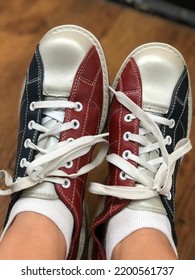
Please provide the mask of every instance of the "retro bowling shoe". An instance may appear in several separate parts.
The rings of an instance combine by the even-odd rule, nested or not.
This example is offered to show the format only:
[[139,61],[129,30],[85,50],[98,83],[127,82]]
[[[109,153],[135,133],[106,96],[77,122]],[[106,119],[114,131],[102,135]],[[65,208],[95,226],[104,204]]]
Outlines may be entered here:
[[[91,240],[89,248],[89,257],[93,259],[102,259],[111,258],[112,252],[117,243],[111,244],[110,255],[106,254],[107,243],[113,243],[106,238],[116,235],[115,239],[119,242],[132,232],[142,227],[156,227],[163,231],[170,226],[170,232],[166,232],[173,247],[177,244],[174,222],[175,218],[175,199],[176,177],[181,158],[191,149],[189,138],[191,121],[192,107],[189,77],[185,61],[179,52],[171,46],[160,43],[151,43],[139,47],[132,52],[123,63],[110,89],[113,96],[108,118],[109,144],[109,152],[106,158],[109,164],[108,185],[92,183],[90,187],[91,192],[103,196],[103,200],[96,218],[93,223],[91,233]],[[136,214],[141,219],[132,221],[131,216]],[[112,223],[112,233],[108,234]]]
[[[13,180],[6,171],[1,170],[0,177],[5,179],[6,189],[1,190],[0,195],[11,195],[11,201],[9,207],[4,233],[11,223],[18,212],[27,210],[40,212],[40,206],[35,205],[31,207],[27,205],[21,210],[14,208],[20,199],[29,198],[47,201],[51,203],[60,199],[72,214],[74,223],[67,259],[78,259],[82,256],[85,238],[84,226],[85,222],[84,197],[84,190],[87,173],[99,164],[105,157],[108,145],[104,137],[108,134],[101,134],[106,121],[109,101],[108,94],[108,78],[106,62],[103,51],[99,42],[91,33],[81,27],[70,25],[56,27],[49,31],[41,40],[37,47],[26,76],[21,104],[17,154],[14,176]],[[101,141],[103,147],[92,161],[92,147]],[[57,218],[62,223],[62,218],[58,212],[56,220],[53,213],[48,213],[49,217],[56,223]]]

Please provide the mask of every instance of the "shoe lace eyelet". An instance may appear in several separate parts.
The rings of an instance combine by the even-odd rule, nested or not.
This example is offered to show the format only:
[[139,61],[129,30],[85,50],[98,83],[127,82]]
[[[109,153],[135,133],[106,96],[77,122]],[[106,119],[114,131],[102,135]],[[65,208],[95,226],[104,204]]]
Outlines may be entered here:
[[127,131],[127,132],[124,133],[123,138],[125,141],[129,141],[130,139],[130,137],[131,133]]
[[166,137],[167,145],[171,145],[172,143],[172,139],[170,135],[167,135]]
[[35,102],[31,102],[30,107],[29,107],[31,111],[34,111],[35,109]]
[[126,114],[124,118],[125,122],[131,122],[132,120],[131,114]]
[[131,153],[129,150],[125,150],[122,155],[122,156],[125,160],[129,160]]
[[79,112],[82,111],[83,107],[82,103],[78,102],[76,102],[77,106],[77,108],[75,108],[75,111]]
[[16,182],[20,181],[21,179],[21,177],[17,177],[15,181]]
[[171,124],[170,123],[169,128],[173,128],[175,125],[175,120],[173,119],[170,120]]
[[33,129],[33,125],[35,124],[35,121],[31,120],[28,124],[28,129],[31,130]]
[[69,143],[75,140],[74,139],[73,137],[69,137],[66,141]]
[[80,125],[80,122],[78,120],[74,119],[75,120],[72,120],[73,125],[73,129],[78,129]]
[[31,143],[31,140],[30,139],[26,139],[24,143],[24,147],[27,148],[29,148],[29,143]]
[[172,195],[170,191],[167,196],[167,200],[171,201],[170,200],[172,199]]
[[61,186],[66,189],[70,187],[71,184],[69,179],[67,177],[64,181],[64,184]]
[[20,167],[22,168],[26,167],[26,162],[27,162],[26,158],[22,158],[20,162]]
[[70,169],[73,165],[73,161],[69,161],[65,163],[64,167],[68,169]]
[[121,171],[119,176],[120,176],[121,181],[122,180],[126,180],[126,173],[123,171]]

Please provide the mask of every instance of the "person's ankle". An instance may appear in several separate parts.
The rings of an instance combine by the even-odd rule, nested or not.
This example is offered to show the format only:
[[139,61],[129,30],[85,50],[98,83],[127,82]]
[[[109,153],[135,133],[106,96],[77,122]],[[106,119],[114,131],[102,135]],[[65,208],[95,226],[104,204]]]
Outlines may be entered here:
[[[170,243],[165,234],[158,230],[150,228],[142,228],[137,230],[125,238],[119,243],[115,247],[112,254],[112,260],[120,260],[131,259],[135,260],[146,259],[150,260],[151,259],[177,259],[177,257],[170,244]],[[163,247],[163,250],[159,249]]]

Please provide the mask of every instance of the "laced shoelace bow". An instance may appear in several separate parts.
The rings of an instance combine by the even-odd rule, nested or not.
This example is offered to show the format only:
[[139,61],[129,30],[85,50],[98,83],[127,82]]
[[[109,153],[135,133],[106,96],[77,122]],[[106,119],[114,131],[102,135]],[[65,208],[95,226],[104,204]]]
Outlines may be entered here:
[[[22,190],[27,189],[43,182],[50,182],[59,184],[66,188],[70,187],[68,183],[69,178],[75,178],[88,172],[100,164],[106,156],[108,148],[108,142],[103,137],[108,136],[108,133],[92,136],[85,136],[75,139],[69,139],[57,143],[47,148],[40,147],[42,142],[49,137],[59,138],[60,132],[71,129],[76,129],[79,125],[79,121],[75,120],[65,123],[63,121],[65,113],[65,108],[74,109],[78,111],[82,110],[82,104],[77,102],[72,102],[65,100],[46,100],[31,103],[31,110],[44,109],[44,117],[42,120],[42,125],[36,123],[32,120],[29,124],[30,129],[34,129],[41,132],[38,140],[38,144],[36,145],[29,139],[25,140],[24,147],[34,149],[37,153],[37,154],[32,162],[28,162],[26,159],[22,159],[20,163],[26,170],[26,176],[18,179],[14,182],[12,177],[6,170],[0,170],[0,181],[4,180],[4,185],[8,188],[4,189],[0,189],[0,195],[9,195]],[[98,143],[102,143],[98,153],[92,161],[79,169],[76,173],[69,174],[59,169],[60,168],[66,166],[75,159],[88,153],[92,147]]]
[[[139,135],[132,134],[127,132],[128,139],[140,143],[139,156],[134,155],[129,151],[125,151],[123,157],[116,154],[112,153],[107,156],[107,161],[122,170],[123,177],[135,180],[135,187],[113,186],[104,185],[96,183],[91,183],[90,188],[90,192],[101,195],[107,195],[125,199],[135,200],[152,198],[153,196],[163,195],[170,199],[172,183],[172,178],[177,160],[179,159],[191,149],[190,139],[186,138],[181,139],[176,145],[173,152],[170,155],[167,151],[166,146],[171,141],[170,136],[164,139],[157,123],[165,125],[173,126],[173,121],[162,117],[151,114],[145,112],[125,95],[122,91],[116,91],[110,87],[110,89],[114,94],[119,102],[131,112],[129,115],[129,119],[139,118],[140,122],[140,128]],[[140,156],[140,154],[148,153],[153,151],[157,151],[158,155],[156,158],[147,161]],[[153,172],[154,176],[148,176],[142,172],[144,169]],[[138,168],[128,162],[127,159],[131,159],[138,164]],[[148,134],[152,135],[153,141],[148,141],[144,136]],[[160,150],[161,157],[159,155],[158,150]]]

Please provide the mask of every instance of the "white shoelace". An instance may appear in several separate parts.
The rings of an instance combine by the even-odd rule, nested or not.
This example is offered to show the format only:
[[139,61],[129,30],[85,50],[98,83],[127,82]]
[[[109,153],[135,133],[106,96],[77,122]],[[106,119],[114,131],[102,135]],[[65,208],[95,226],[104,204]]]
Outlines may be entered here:
[[[43,182],[48,182],[60,184],[65,188],[70,187],[70,182],[69,178],[75,178],[88,172],[100,164],[106,156],[108,148],[108,142],[103,137],[108,136],[108,133],[92,136],[84,136],[77,139],[68,139],[64,141],[58,142],[54,145],[49,144],[47,148],[47,142],[49,138],[59,138],[60,132],[72,129],[77,129],[80,124],[78,120],[73,120],[64,124],[63,122],[65,114],[65,109],[73,109],[78,111],[82,111],[82,103],[74,102],[67,101],[65,98],[61,100],[49,100],[34,102],[30,105],[31,110],[43,109],[44,118],[42,120],[42,125],[36,123],[32,121],[28,124],[29,128],[39,131],[40,133],[37,144],[32,143],[30,139],[27,139],[24,144],[24,148],[31,148],[37,152],[35,158],[32,162],[28,162],[27,159],[22,159],[20,163],[21,167],[26,168],[26,177],[18,178],[14,183],[12,176],[7,171],[3,170],[0,171],[0,180],[4,180],[7,189],[0,189],[0,195],[9,195],[14,193],[34,186]],[[67,168],[72,166],[73,160],[86,154],[90,151],[91,147],[98,143],[102,143],[97,156],[89,163],[82,167],[74,174],[70,174],[58,169],[65,166]]]
[[[111,88],[110,89],[114,94],[119,102],[131,112],[131,114],[126,115],[125,120],[130,121],[136,118],[140,120],[140,126],[139,135],[128,132],[124,133],[124,139],[127,141],[134,141],[140,144],[139,156],[134,155],[129,151],[124,151],[122,157],[114,153],[107,155],[107,161],[119,168],[122,172],[120,174],[124,180],[127,179],[132,179],[136,182],[135,187],[114,186],[110,186],[94,183],[90,184],[90,192],[101,195],[107,195],[131,200],[141,199],[145,199],[160,195],[165,195],[169,199],[171,199],[170,194],[172,183],[172,178],[177,160],[179,159],[191,149],[190,139],[186,138],[181,139],[176,145],[174,151],[170,154],[167,152],[166,145],[169,145],[172,140],[170,136],[167,136],[164,140],[160,130],[157,124],[162,125],[166,125],[170,127],[174,127],[174,121],[149,113],[145,112],[125,95],[124,93],[119,91],[117,92]],[[156,154],[154,158],[148,161],[143,156],[148,153]],[[138,168],[137,168],[126,160],[132,160],[138,164]],[[150,176],[146,174],[154,174]]]

